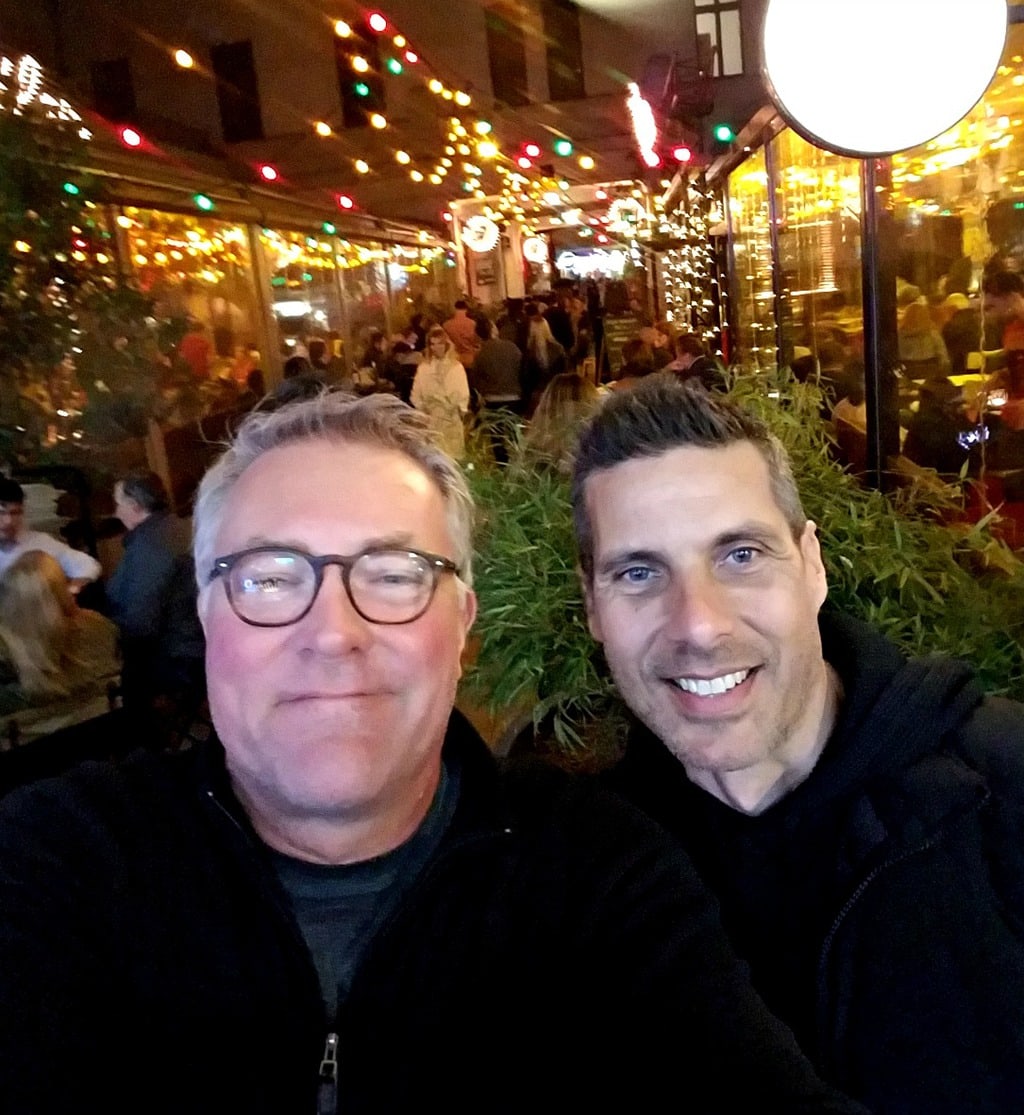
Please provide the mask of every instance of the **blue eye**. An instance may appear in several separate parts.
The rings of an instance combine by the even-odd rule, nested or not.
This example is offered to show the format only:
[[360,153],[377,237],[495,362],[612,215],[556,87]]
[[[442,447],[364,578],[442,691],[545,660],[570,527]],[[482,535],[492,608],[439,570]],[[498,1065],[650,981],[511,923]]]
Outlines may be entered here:
[[731,549],[726,556],[726,559],[736,565],[746,566],[752,563],[759,555],[760,551],[754,547],[748,546],[744,546]]

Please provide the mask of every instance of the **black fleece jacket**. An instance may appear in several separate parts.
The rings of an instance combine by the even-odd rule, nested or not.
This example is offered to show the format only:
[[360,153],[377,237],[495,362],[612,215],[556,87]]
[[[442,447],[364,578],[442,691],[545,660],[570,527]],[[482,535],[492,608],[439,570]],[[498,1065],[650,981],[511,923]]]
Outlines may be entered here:
[[8,796],[0,811],[0,1108],[22,1115],[50,1113],[299,1115],[335,1109],[350,1113],[579,1111],[860,1112],[819,1084],[786,1030],[767,1014],[727,947],[713,905],[684,856],[646,819],[616,799],[602,800],[546,771],[502,777],[472,730],[456,716],[446,743],[446,758],[461,769],[460,802],[438,853],[367,951],[339,1016],[327,1018],[313,964],[267,857],[231,794],[219,747],[193,753],[132,758],[119,769],[98,763]]
[[834,614],[821,620],[825,656],[841,676],[845,695],[840,716],[818,764],[807,780],[758,817],[741,815],[690,783],[681,766],[651,734],[638,726],[611,784],[675,833],[720,902],[724,926],[771,1010],[788,1023],[823,1075],[881,1115],[1003,1115],[1024,1110],[1024,707],[1006,700],[986,699],[967,666],[941,657],[908,661],[887,640],[865,624]]

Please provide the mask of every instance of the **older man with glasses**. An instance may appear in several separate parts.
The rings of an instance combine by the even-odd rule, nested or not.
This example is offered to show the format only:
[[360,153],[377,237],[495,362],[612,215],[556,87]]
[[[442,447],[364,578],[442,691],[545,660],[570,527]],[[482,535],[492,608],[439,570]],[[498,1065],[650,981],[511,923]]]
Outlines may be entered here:
[[471,581],[471,503],[459,469],[427,440],[423,418],[393,398],[326,396],[250,417],[201,486],[195,512],[195,554],[215,741],[185,753],[135,756],[120,767],[93,764],[11,795],[0,812],[0,1091],[10,1112],[201,1113],[408,1112],[433,1103],[449,1112],[651,1110],[681,1090],[687,1111],[859,1111],[820,1084],[785,1030],[766,1012],[725,943],[711,903],[686,860],[630,806],[595,796],[548,771],[503,775],[469,725],[453,712],[462,651],[476,611]]

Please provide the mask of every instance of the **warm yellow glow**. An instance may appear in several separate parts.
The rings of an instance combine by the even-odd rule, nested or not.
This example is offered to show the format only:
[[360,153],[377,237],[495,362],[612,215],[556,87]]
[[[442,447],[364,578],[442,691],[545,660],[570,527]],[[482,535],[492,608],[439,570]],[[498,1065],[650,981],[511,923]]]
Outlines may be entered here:
[[428,89],[435,94],[441,93],[443,90],[443,85],[438,79],[434,78],[429,81],[428,85]]
[[328,137],[332,134],[332,130],[329,124],[324,121],[317,121],[314,126],[316,133],[322,137]]
[[469,155],[471,150],[467,144],[458,144],[457,150],[460,155]]
[[404,35],[399,34],[393,37],[393,42],[396,47],[400,49],[405,47],[407,44],[407,40]]
[[429,177],[429,180],[432,184],[439,185],[443,182],[442,176],[436,173],[432,173]]
[[116,219],[118,226],[124,229],[132,228],[134,222],[131,218],[121,213]]
[[100,264],[105,264],[109,262],[109,257],[104,253],[97,253],[96,257],[96,262]]
[[174,53],[173,57],[176,64],[183,69],[191,69],[194,65],[194,58],[189,52],[183,49],[177,49]]
[[579,159],[579,165],[581,169],[589,171],[595,169],[595,161],[590,155],[582,155]]
[[445,168],[450,168],[453,164],[451,159],[447,157],[443,157],[440,161],[441,166]]
[[404,165],[411,162],[411,157],[405,150],[397,150],[395,154],[396,161]]
[[418,169],[414,169],[410,171],[410,178],[415,182],[422,182],[424,179],[424,175]]
[[14,246],[16,250],[22,253],[27,253],[31,251],[31,245],[27,242],[23,240],[19,240],[15,242]]
[[357,55],[352,58],[351,63],[353,70],[360,73],[366,73],[370,67],[368,61],[361,56]]
[[357,159],[354,163],[354,167],[358,173],[365,174],[369,172],[370,168],[369,164],[364,159]]
[[498,156],[498,147],[493,141],[483,141],[477,145],[477,154],[483,159],[490,159]]
[[487,120],[478,120],[474,125],[474,129],[478,135],[485,136],[490,134],[492,130],[492,126]]
[[457,91],[454,96],[455,103],[463,107],[469,106],[472,100],[471,96],[467,93],[463,91]]
[[148,257],[143,254],[139,253],[134,256],[134,262],[142,267],[148,263]]
[[448,100],[452,100],[454,96],[451,90],[446,89],[442,89],[442,94],[443,99]]
[[386,118],[381,113],[373,113],[369,118],[370,125],[378,130],[386,128],[387,124]]
[[351,28],[349,24],[343,20],[338,19],[334,24],[334,28],[335,34],[339,37],[346,38],[351,35]]

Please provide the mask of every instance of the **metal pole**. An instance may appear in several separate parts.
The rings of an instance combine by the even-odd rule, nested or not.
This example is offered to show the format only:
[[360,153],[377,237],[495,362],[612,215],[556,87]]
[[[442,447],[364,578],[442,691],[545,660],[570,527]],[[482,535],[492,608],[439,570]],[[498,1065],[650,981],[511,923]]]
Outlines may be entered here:
[[880,160],[869,158],[861,161],[861,239],[864,334],[865,398],[867,414],[867,483],[883,491],[888,487],[891,477],[887,462],[899,454],[899,421],[897,369],[898,363],[895,252],[895,237],[890,214],[880,203],[880,192],[885,188],[879,180]]

